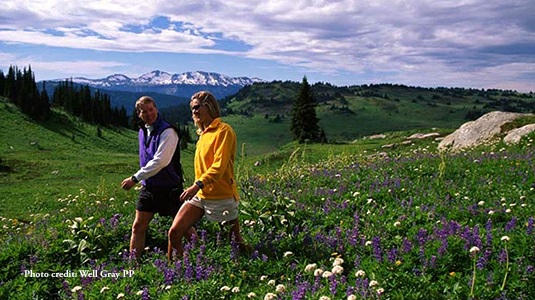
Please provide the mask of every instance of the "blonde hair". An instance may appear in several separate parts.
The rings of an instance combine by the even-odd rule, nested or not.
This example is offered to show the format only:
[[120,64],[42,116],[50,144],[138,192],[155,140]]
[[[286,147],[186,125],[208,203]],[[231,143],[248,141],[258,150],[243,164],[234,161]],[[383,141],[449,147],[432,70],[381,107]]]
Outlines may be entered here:
[[[212,118],[219,118],[221,115],[221,110],[219,104],[216,99],[214,95],[207,91],[201,91],[196,93],[191,97],[191,101],[198,100],[201,105],[205,106],[209,113]],[[205,128],[202,124],[196,122],[195,124],[198,129],[197,132],[199,134],[203,132]]]

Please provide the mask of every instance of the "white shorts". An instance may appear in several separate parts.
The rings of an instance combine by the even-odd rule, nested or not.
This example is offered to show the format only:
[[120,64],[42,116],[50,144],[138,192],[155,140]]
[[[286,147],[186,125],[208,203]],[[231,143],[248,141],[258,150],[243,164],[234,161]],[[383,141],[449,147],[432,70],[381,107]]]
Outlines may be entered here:
[[238,217],[238,209],[239,201],[237,201],[233,198],[216,200],[210,200],[202,199],[195,195],[192,199],[186,201],[186,203],[193,205],[202,209],[205,211],[205,215],[209,221],[218,222],[218,223],[232,221]]

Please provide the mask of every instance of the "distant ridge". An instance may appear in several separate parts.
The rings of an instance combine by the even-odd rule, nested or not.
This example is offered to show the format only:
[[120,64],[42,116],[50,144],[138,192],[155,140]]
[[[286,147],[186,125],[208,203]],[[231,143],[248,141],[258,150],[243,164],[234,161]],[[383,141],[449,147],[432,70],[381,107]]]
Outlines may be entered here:
[[[196,71],[173,74],[159,70],[155,70],[135,78],[132,78],[123,74],[115,74],[99,79],[90,79],[83,77],[76,77],[72,78],[72,82],[83,85],[87,85],[93,88],[114,91],[137,92],[145,92],[158,93],[189,98],[193,93],[202,89],[207,90],[215,94],[219,99],[235,93],[245,86],[258,82],[263,82],[260,78],[234,77],[212,72]],[[66,80],[71,78],[51,80],[56,82]]]

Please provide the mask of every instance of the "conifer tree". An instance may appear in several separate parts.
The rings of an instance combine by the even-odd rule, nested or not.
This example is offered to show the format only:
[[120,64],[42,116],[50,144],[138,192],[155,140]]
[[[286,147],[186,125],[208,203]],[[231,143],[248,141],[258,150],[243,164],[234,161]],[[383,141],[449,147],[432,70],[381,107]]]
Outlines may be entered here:
[[294,137],[299,143],[312,142],[319,142],[321,137],[321,130],[318,124],[319,120],[317,117],[315,109],[316,105],[311,88],[305,75],[302,82],[299,94],[293,105],[292,112],[290,129]]

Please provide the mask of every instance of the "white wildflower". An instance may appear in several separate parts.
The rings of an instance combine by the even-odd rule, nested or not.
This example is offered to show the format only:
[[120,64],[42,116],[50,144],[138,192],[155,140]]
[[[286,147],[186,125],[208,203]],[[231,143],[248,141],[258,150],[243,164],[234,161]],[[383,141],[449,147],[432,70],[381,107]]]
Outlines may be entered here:
[[365,244],[365,246],[371,246],[372,245],[372,241],[366,241]]
[[120,293],[117,295],[117,299],[121,299],[125,297],[125,294],[124,293]]
[[279,293],[284,293],[286,291],[286,287],[282,284],[280,284],[276,286],[276,292]]
[[400,221],[396,221],[395,223],[394,221],[394,226],[397,227],[401,226],[401,222]]
[[106,291],[111,289],[107,286],[105,286],[101,288],[100,293],[104,293]]
[[373,287],[378,285],[379,283],[375,280],[371,280],[369,283],[369,287]]
[[366,275],[365,271],[361,270],[358,270],[355,274],[356,277],[364,277]]
[[262,275],[260,278],[261,281],[265,281],[268,277],[266,275]]
[[484,206],[485,202],[483,201],[479,201],[478,204],[480,206]]
[[256,293],[252,292],[251,292],[247,294],[247,298],[256,298],[257,297]]
[[276,281],[272,279],[273,280],[269,280],[267,284],[270,285],[275,285],[276,283]]
[[267,293],[264,298],[264,300],[275,300],[277,297],[277,295],[273,293]]
[[380,295],[384,293],[384,289],[382,288],[378,288],[377,290],[377,294]]
[[508,241],[511,239],[507,236],[502,236],[501,239],[503,241]]
[[338,275],[342,274],[344,270],[343,266],[337,265],[333,267],[332,272],[333,274]]
[[469,251],[471,253],[477,253],[481,250],[476,246],[473,246]]
[[326,271],[322,273],[322,277],[324,278],[328,278],[334,275],[333,273],[329,271]]
[[491,209],[488,213],[489,215],[493,215],[495,212],[492,210]]
[[357,299],[356,295],[352,294],[348,296],[347,299],[348,300],[357,300]]
[[139,296],[143,295],[144,290],[143,292],[143,290],[140,290],[135,294]]
[[320,276],[322,275],[324,271],[321,269],[316,269],[314,272],[314,276]]
[[317,264],[315,263],[311,263],[313,264],[308,264],[305,268],[305,272],[312,272],[317,268]]
[[72,293],[75,293],[82,289],[82,287],[80,286],[75,286],[72,290],[71,289]]
[[284,257],[288,257],[293,255],[293,252],[289,251],[285,252],[283,255]]
[[321,300],[331,300],[331,298],[327,296],[322,296],[318,299]]
[[231,288],[227,286],[224,286],[220,288],[220,291],[223,292],[230,291],[231,289]]
[[345,261],[341,258],[336,258],[335,260],[334,258],[333,265],[334,266],[342,265],[344,262]]
[[233,287],[231,291],[233,292],[231,293],[237,293],[241,290],[240,289],[239,287]]

